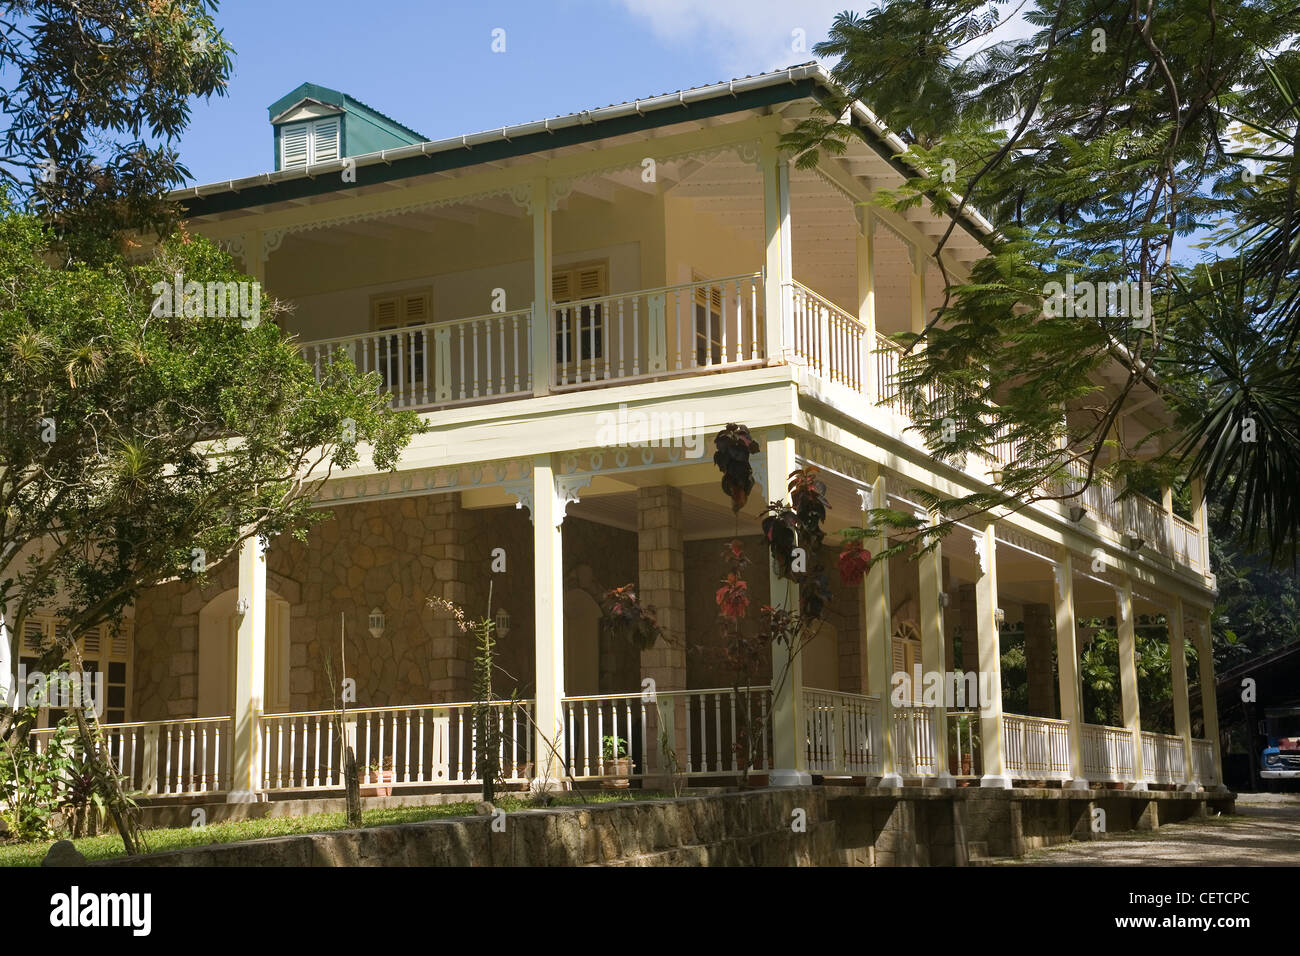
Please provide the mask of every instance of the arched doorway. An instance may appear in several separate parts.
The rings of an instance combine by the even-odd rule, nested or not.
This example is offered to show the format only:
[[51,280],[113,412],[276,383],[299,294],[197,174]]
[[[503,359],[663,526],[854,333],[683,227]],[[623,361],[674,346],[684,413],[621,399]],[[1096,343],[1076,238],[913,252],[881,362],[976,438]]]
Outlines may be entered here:
[[[198,717],[229,716],[234,710],[237,638],[240,615],[236,613],[237,590],[232,588],[214,598],[199,612]],[[289,603],[274,592],[267,590],[266,614],[265,690],[263,708],[267,714],[289,710]]]

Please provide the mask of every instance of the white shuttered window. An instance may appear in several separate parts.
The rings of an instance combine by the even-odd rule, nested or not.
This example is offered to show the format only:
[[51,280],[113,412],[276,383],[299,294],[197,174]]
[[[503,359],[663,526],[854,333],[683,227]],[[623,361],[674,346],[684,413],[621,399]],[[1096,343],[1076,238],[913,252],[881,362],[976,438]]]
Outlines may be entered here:
[[281,128],[281,168],[299,167],[340,158],[340,117],[333,116],[312,121],[288,124]]

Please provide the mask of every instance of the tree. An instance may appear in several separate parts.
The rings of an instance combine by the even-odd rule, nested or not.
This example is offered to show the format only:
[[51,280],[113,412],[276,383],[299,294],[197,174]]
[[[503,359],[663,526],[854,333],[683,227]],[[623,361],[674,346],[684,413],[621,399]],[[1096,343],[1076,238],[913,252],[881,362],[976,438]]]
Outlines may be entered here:
[[[957,282],[939,257],[953,224],[934,253],[947,287],[939,312],[922,334],[899,337],[909,350],[897,382],[936,458],[957,460],[1009,439],[1018,455],[992,491],[961,497],[929,496],[927,503],[950,519],[995,507],[1022,508],[1035,499],[1073,497],[1104,476],[1123,491],[1204,472],[1237,485],[1246,543],[1259,539],[1274,556],[1295,552],[1300,511],[1294,504],[1300,437],[1296,410],[1297,228],[1294,79],[1300,72],[1294,41],[1298,19],[1293,5],[1277,0],[1190,0],[1174,10],[1119,0],[1039,0],[1021,5],[1030,35],[988,44],[1004,4],[991,0],[887,0],[868,14],[841,13],[817,54],[840,58],[832,73],[846,91],[785,139],[805,168],[863,132],[838,121],[848,101],[865,98],[909,145],[905,158],[919,171],[901,188],[876,199],[899,210],[925,202],[939,209],[981,210],[997,228],[968,282]],[[1174,240],[1230,219],[1247,254],[1190,275],[1173,261]],[[1154,393],[1164,394],[1181,415],[1172,430],[1116,434],[1115,422]],[[1262,331],[1283,350],[1248,355],[1205,346],[1207,328],[1216,342],[1243,342]],[[1123,380],[1109,391],[1097,385],[1103,365],[1122,370]],[[1127,289],[1137,283],[1137,302],[1094,292]],[[1063,295],[1068,277],[1092,299]],[[947,521],[929,543],[953,528]]]
[[123,233],[148,227],[165,236],[175,226],[178,212],[165,193],[189,177],[173,146],[189,119],[191,100],[223,95],[232,65],[231,50],[213,20],[218,4],[211,0],[9,0],[0,3],[0,111],[9,122],[0,139],[0,183],[7,183],[16,200],[58,227],[59,235],[84,259],[112,252]]
[[[361,376],[343,353],[323,369],[320,381],[273,319],[280,308],[234,268],[228,256],[204,240],[181,235],[145,265],[51,263],[49,231],[0,196],[0,460],[0,606],[11,623],[40,607],[55,608],[66,623],[66,636],[44,651],[39,669],[53,672],[76,637],[101,623],[115,621],[143,590],[170,579],[199,579],[253,535],[302,534],[313,519],[312,496],[332,470],[357,464],[363,442],[376,469],[391,469],[419,423],[414,413],[390,411],[375,375]],[[217,293],[226,294],[249,309],[224,308]]]

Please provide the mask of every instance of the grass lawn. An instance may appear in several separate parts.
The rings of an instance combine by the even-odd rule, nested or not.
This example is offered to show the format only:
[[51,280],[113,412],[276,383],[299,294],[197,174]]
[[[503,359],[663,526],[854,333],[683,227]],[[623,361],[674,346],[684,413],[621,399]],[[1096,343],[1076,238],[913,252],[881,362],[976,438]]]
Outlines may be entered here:
[[[229,843],[289,835],[347,829],[346,814],[339,812],[297,816],[275,817],[216,823],[204,827],[146,830],[145,839],[149,852],[156,852],[217,843]],[[435,819],[474,815],[475,800],[447,804],[364,810],[362,827],[370,827],[420,822]],[[53,840],[0,844],[0,866],[39,866]],[[114,833],[74,840],[75,847],[89,860],[105,859],[124,855],[120,838]],[[587,804],[631,800],[661,799],[672,794],[638,791],[583,792]],[[502,795],[495,802],[495,806],[508,812],[537,808],[532,803],[511,795]],[[558,794],[554,805],[581,805],[585,801],[577,794]]]

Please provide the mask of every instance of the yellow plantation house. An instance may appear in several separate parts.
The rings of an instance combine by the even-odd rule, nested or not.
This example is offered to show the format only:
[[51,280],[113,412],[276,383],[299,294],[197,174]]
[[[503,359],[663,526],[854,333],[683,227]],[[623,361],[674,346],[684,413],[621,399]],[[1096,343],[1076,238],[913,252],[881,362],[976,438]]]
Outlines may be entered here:
[[[378,376],[393,405],[416,410],[430,423],[392,474],[361,466],[332,476],[318,496],[331,515],[306,540],[249,544],[200,586],[174,581],[142,596],[121,635],[87,635],[85,653],[109,675],[108,741],[134,787],[155,796],[213,793],[235,801],[340,789],[341,760],[329,719],[344,676],[356,684],[348,712],[361,764],[389,768],[395,789],[472,785],[471,639],[427,602],[441,596],[498,622],[501,663],[496,710],[504,775],[517,783],[608,778],[607,738],[620,738],[632,761],[617,774],[660,784],[673,767],[692,781],[727,780],[745,769],[735,745],[749,707],[758,708],[759,771],[778,784],[848,776],[883,786],[1038,783],[1216,789],[1222,780],[1214,693],[1193,727],[1184,641],[1197,644],[1201,687],[1214,687],[1207,618],[1214,597],[1203,504],[1180,516],[1170,495],[1121,499],[1103,482],[1068,503],[1049,501],[972,521],[920,560],[876,561],[859,588],[837,587],[817,634],[775,686],[733,692],[715,605],[725,545],[738,536],[752,559],[750,629],[762,604],[797,604],[793,584],[770,573],[758,515],[797,467],[816,466],[829,487],[828,545],[877,506],[924,513],[912,489],[960,495],[981,489],[1016,450],[1005,444],[960,468],[936,462],[920,442],[890,384],[899,359],[887,336],[923,328],[943,294],[932,252],[951,221],[921,207],[900,215],[872,204],[873,194],[903,182],[902,143],[861,103],[844,116],[866,136],[812,170],[797,170],[777,144],[833,87],[819,66],[803,66],[448,140],[430,141],[340,92],[306,83],[271,106],[275,171],[180,191],[191,229],[223,245],[270,294],[294,305],[284,324],[318,371],[342,354]],[[1114,618],[1120,649],[1121,726],[1085,722],[1078,662],[1095,618]],[[1172,662],[1172,734],[1143,729],[1134,646],[1142,620],[1167,620]],[[729,422],[744,423],[762,447],[753,460],[758,486],[738,517],[720,490],[711,437]],[[666,637],[646,651],[601,633],[600,596],[630,582],[657,612]],[[979,705],[892,693],[895,673],[983,676]],[[966,212],[944,248],[944,268],[960,278],[982,254],[989,223]],[[1004,710],[1003,632],[1024,639],[1023,713]],[[1143,435],[1168,419],[1154,393],[1117,426]],[[19,622],[24,657],[53,635],[53,620]]]

